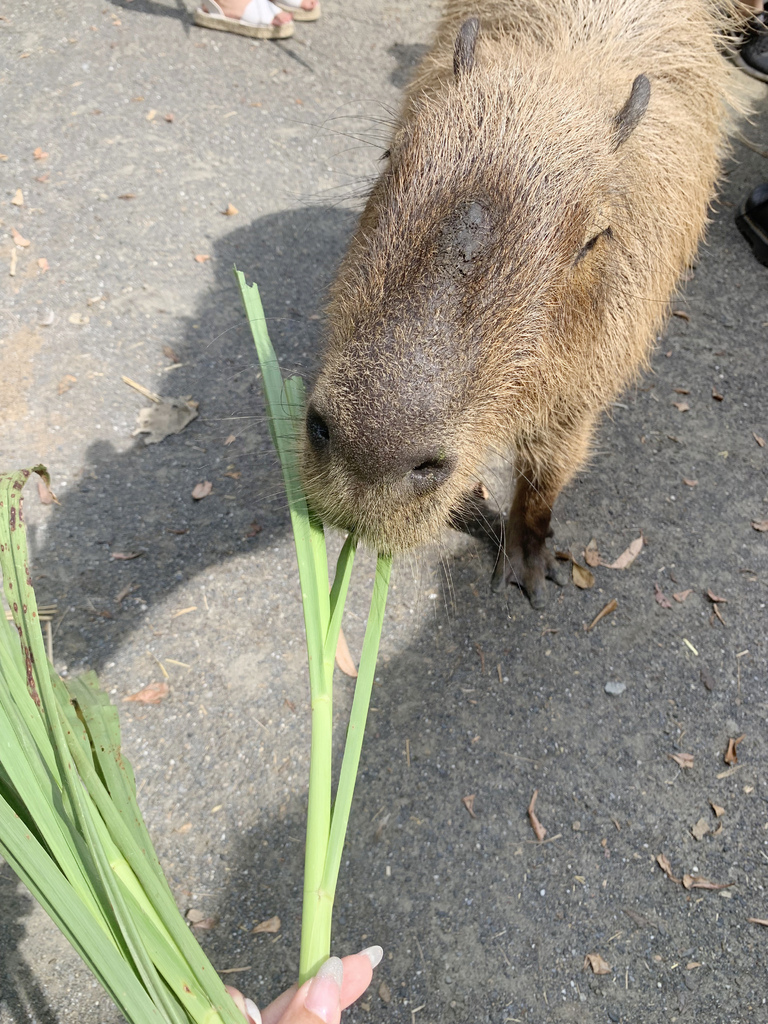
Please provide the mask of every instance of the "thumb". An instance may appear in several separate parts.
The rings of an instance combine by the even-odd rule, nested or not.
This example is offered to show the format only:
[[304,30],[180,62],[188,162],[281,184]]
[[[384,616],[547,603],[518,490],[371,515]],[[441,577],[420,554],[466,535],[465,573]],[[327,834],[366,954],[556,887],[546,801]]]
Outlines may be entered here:
[[339,1024],[341,1016],[341,992],[343,977],[343,965],[338,957],[330,957],[319,969],[314,977],[300,987],[279,1020],[280,1024],[316,1024],[320,1021],[324,1024]]

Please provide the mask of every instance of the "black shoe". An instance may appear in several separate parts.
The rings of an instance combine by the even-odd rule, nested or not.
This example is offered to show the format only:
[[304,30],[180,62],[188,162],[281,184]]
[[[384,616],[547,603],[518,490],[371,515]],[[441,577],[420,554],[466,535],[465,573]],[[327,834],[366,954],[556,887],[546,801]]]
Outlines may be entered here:
[[755,15],[750,21],[747,33],[743,42],[735,54],[736,63],[748,74],[762,81],[768,82],[768,13],[764,10],[760,13]]
[[768,183],[759,185],[742,204],[738,214],[735,219],[736,226],[749,243],[757,260],[764,265],[768,267]]

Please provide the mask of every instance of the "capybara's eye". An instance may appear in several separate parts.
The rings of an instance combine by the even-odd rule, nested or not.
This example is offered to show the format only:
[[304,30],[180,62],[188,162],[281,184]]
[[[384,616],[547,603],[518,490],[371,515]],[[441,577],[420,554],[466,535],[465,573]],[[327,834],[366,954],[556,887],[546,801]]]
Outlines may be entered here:
[[577,265],[592,249],[594,249],[598,242],[603,236],[610,237],[612,233],[610,226],[595,234],[586,244],[585,244],[577,256],[575,261]]
[[323,418],[314,407],[310,407],[307,414],[306,424],[307,434],[310,442],[316,450],[324,449],[330,441],[330,432],[328,426]]

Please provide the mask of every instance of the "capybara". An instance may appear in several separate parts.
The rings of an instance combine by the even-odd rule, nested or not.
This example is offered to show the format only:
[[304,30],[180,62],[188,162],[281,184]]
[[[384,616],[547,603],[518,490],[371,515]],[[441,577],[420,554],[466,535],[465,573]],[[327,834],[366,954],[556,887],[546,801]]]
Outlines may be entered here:
[[[436,537],[448,525],[490,532],[503,549],[495,577],[522,586],[536,608],[545,600],[545,577],[556,578],[554,554],[546,546],[554,500],[586,460],[598,417],[647,362],[681,273],[690,265],[702,236],[725,144],[724,123],[734,75],[721,52],[738,20],[737,7],[713,0],[449,0],[434,43],[411,83],[385,162],[331,291],[324,356],[308,402],[302,459],[305,484],[312,504],[326,521],[350,531],[378,550],[399,551]],[[505,528],[479,493],[487,461],[498,454],[513,461],[517,483]]]

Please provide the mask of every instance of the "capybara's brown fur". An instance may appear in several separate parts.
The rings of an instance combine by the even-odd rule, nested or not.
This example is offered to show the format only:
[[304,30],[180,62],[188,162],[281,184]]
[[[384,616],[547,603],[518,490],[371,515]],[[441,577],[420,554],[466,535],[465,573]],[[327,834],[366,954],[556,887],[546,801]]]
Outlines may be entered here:
[[311,502],[325,520],[352,531],[377,549],[401,550],[435,537],[447,524],[498,529],[477,491],[490,456],[513,457],[518,483],[506,528],[500,577],[520,583],[537,606],[544,600],[544,578],[555,575],[553,557],[545,545],[553,502],[587,457],[598,417],[646,362],[681,274],[690,264],[701,240],[724,146],[724,118],[733,76],[719,50],[737,15],[711,0],[449,0],[434,46],[415,74],[384,167],[332,289],[328,334],[320,371],[308,404],[302,468]]

